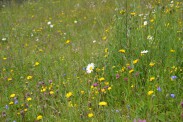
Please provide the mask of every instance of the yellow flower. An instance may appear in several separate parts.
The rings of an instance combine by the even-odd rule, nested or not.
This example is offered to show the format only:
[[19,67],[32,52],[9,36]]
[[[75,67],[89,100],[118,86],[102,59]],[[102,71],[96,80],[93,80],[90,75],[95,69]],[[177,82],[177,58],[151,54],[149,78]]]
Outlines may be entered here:
[[69,44],[70,42],[70,40],[66,40],[66,42],[64,43]]
[[32,99],[33,98],[29,97],[28,96],[27,101],[31,101]]
[[39,62],[35,62],[34,66],[38,66],[39,64]]
[[133,64],[135,64],[140,60],[138,59],[137,59],[133,61]]
[[12,78],[8,78],[8,81],[12,81]]
[[151,90],[149,92],[148,90],[148,95],[151,95],[155,92]]
[[111,90],[113,88],[109,87],[108,86],[108,90]]
[[149,66],[153,67],[155,64],[156,63],[150,62]]
[[123,49],[121,49],[117,52],[124,53],[125,53],[125,50]]
[[132,16],[135,16],[136,14],[137,13],[134,12],[130,13]]
[[6,60],[8,58],[4,57],[3,60]]
[[72,92],[68,92],[66,95],[66,98],[68,98],[72,96],[73,95]]
[[102,77],[97,80],[101,81],[104,81],[105,79],[106,78]]
[[132,69],[128,72],[131,73],[135,71]]
[[14,98],[15,96],[15,94],[11,94],[10,97],[10,98]]
[[106,40],[108,38],[105,36],[101,38],[103,39],[101,40]]
[[33,79],[32,78],[32,76],[27,76],[27,80]]
[[49,91],[50,95],[54,94],[54,91],[50,91],[50,93]]
[[42,115],[38,115],[40,116],[37,116],[36,120],[40,120],[44,117]]
[[88,116],[90,118],[94,116],[94,114],[93,113],[89,113]]
[[10,105],[12,105],[14,102],[11,101],[9,104]]
[[100,104],[98,105],[102,106],[106,106],[107,104],[108,103],[103,101],[98,103]]
[[84,91],[80,91],[81,94],[84,94]]
[[107,53],[108,52],[108,48],[105,48],[104,52]]
[[173,53],[176,51],[172,49],[171,48],[170,52]]
[[150,80],[151,81],[155,80],[155,77],[151,77]]

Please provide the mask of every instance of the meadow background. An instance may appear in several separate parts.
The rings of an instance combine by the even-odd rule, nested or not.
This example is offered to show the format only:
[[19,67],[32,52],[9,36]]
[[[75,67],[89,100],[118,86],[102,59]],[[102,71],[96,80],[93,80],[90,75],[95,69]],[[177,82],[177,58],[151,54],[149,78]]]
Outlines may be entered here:
[[92,122],[175,122],[179,122],[183,121],[183,38],[183,2],[180,0],[81,0],[28,0],[20,3],[14,0],[10,3],[0,0],[0,101],[0,118],[2,122],[30,122],[34,121],[51,122]]

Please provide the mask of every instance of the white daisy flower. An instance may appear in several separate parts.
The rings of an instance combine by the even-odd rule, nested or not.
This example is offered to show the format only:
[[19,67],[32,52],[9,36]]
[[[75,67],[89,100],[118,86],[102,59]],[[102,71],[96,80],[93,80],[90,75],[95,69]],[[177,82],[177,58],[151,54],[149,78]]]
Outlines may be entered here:
[[141,54],[145,54],[148,53],[148,50],[145,50],[141,51]]
[[89,63],[86,69],[86,71],[88,74],[92,72],[94,68],[94,63],[91,63],[90,65]]

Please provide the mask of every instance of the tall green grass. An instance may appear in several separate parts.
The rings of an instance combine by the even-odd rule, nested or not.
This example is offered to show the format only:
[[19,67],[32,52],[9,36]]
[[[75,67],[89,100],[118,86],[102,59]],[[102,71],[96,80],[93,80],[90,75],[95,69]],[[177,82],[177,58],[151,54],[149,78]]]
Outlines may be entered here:
[[[132,0],[128,1],[96,0],[77,0],[73,1],[63,0],[40,0],[36,1],[27,1],[20,5],[13,4],[0,10],[0,28],[1,36],[0,47],[1,51],[0,56],[0,77],[0,89],[1,95],[0,109],[2,121],[59,121],[117,121],[135,121],[146,120],[147,122],[162,121],[182,121],[182,111],[181,104],[183,96],[182,91],[182,69],[183,65],[182,50],[182,2],[180,1],[136,1]],[[94,70],[88,74],[86,72],[86,66],[91,63],[95,64]],[[144,55],[140,52],[148,50]]]

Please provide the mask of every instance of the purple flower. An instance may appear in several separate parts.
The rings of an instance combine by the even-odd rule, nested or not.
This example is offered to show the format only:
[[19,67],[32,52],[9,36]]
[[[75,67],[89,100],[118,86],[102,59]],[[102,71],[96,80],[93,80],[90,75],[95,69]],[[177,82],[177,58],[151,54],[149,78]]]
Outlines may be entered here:
[[183,102],[181,102],[181,105],[183,109]]
[[170,94],[170,95],[173,99],[175,96],[175,94]]
[[93,86],[96,87],[99,85],[96,83],[94,83]]
[[116,74],[116,79],[119,79],[120,77],[120,75],[118,74]]
[[161,88],[159,87],[156,89],[160,92],[161,92]]
[[173,80],[177,79],[177,76],[171,76],[172,81]]
[[5,107],[7,110],[9,108],[7,104]]

